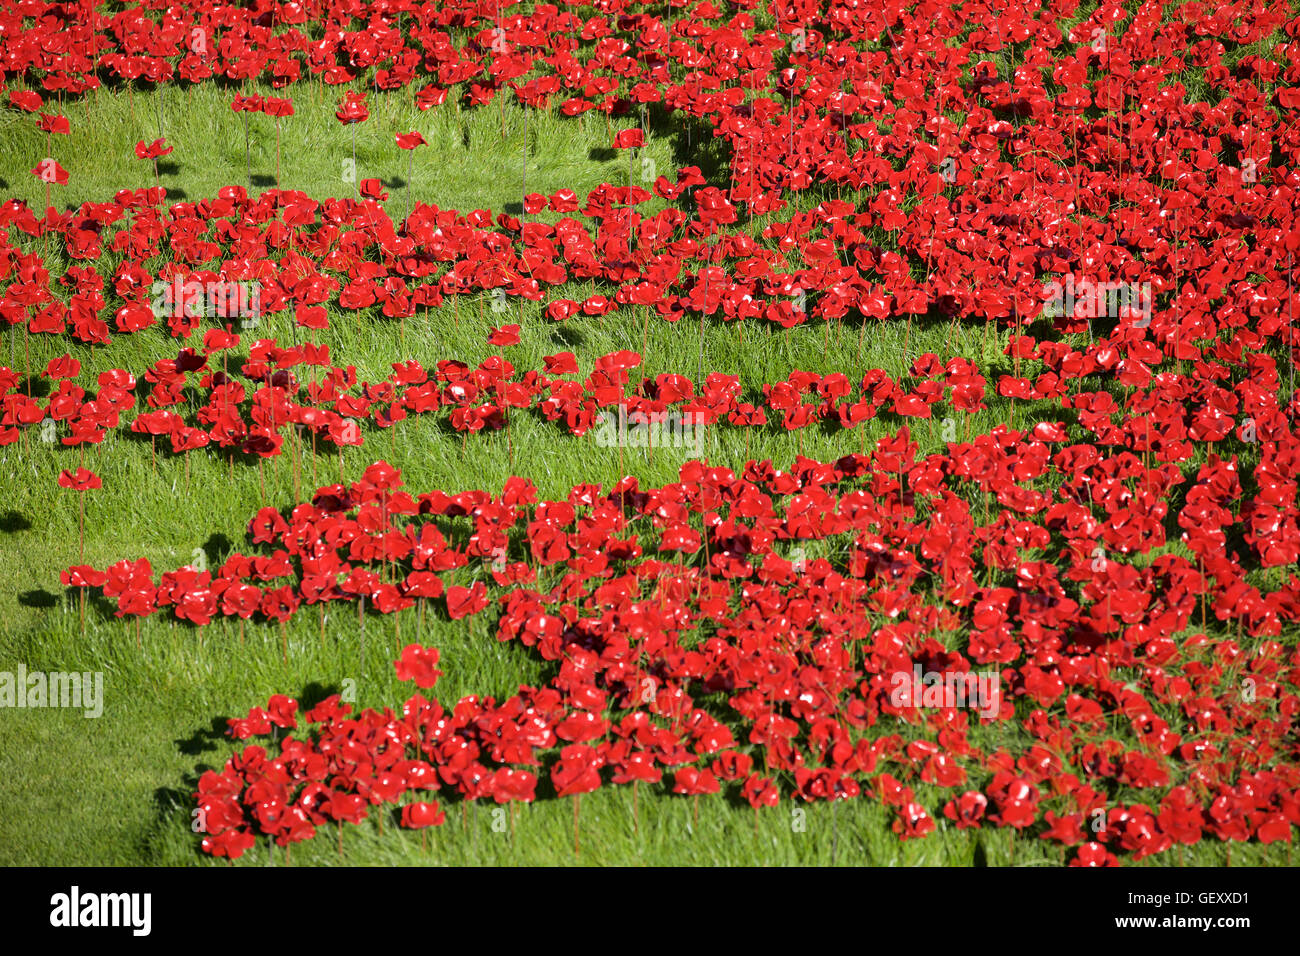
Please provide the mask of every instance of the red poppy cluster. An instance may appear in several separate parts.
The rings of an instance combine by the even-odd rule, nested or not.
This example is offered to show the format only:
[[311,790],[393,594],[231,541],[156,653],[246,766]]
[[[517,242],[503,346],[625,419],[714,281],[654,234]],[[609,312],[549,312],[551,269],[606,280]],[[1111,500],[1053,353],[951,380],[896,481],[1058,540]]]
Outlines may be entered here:
[[[371,711],[354,716],[333,697],[273,756],[259,745],[236,756],[199,785],[211,853],[239,855],[259,832],[287,842],[308,837],[324,819],[359,821],[369,805],[404,803],[409,791],[453,791],[465,799],[533,799],[534,769],[548,766],[555,793],[565,797],[610,783],[657,782],[671,769],[676,793],[711,793],[730,781],[754,806],[773,805],[784,790],[807,800],[874,796],[895,809],[900,837],[924,836],[940,811],[959,826],[1015,826],[1071,846],[1090,841],[1139,857],[1200,838],[1289,840],[1300,813],[1292,724],[1300,707],[1300,652],[1269,638],[1300,619],[1300,577],[1266,594],[1231,576],[1230,560],[1199,563],[1168,553],[1147,561],[1097,560],[1096,553],[1150,552],[1152,535],[1134,537],[1134,515],[1124,506],[1098,519],[1078,491],[1093,488],[1099,503],[1118,504],[1170,479],[1167,469],[1145,470],[1136,455],[1075,445],[1055,452],[1029,434],[1000,428],[969,445],[919,459],[905,428],[871,452],[824,464],[801,458],[790,473],[751,461],[742,474],[688,462],[677,484],[643,490],[631,476],[608,491],[580,484],[563,501],[539,501],[530,481],[513,478],[498,496],[481,492],[408,494],[396,469],[380,461],[350,486],[328,486],[286,514],[264,507],[248,527],[261,555],[233,554],[215,573],[184,567],[155,579],[146,560],[69,570],[119,603],[119,616],[166,608],[199,626],[220,615],[282,620],[305,606],[346,600],[388,615],[440,597],[452,621],[498,606],[497,640],[517,640],[554,666],[546,689],[523,688],[506,702],[466,697],[449,714],[417,694],[396,715]],[[891,697],[891,678],[918,668],[944,674],[992,668],[1005,689],[993,711],[901,705]],[[292,703],[278,698],[230,725],[237,739],[293,728]],[[437,651],[410,644],[396,663],[397,677],[430,688],[439,676]],[[1258,640],[1255,651],[1194,629],[1199,604]],[[1032,742],[1020,750],[983,749],[975,729],[1000,724],[1019,726]],[[1197,484],[1211,500],[1229,468],[1203,467]],[[805,542],[844,559],[792,557],[790,546]],[[985,495],[984,520],[961,492],[969,485]],[[1125,745],[1107,715],[1119,715],[1138,743]]]
[[[515,99],[527,107],[625,118],[610,145],[638,151],[674,124],[677,138],[710,133],[723,158],[644,182],[524,195],[522,218],[417,203],[395,222],[378,179],[362,182],[357,200],[227,186],[214,198],[171,203],[159,183],[60,213],[47,196],[69,173],[50,159],[32,171],[48,185],[43,215],[14,199],[0,206],[0,314],[11,329],[99,347],[164,320],[174,338],[203,340],[146,370],[113,369],[84,384],[71,353],[49,363],[46,399],[31,397],[32,369],[0,369],[0,445],[36,426],[69,447],[99,442],[114,427],[166,439],[175,455],[213,446],[258,460],[319,440],[349,446],[414,414],[439,413],[466,436],[528,411],[584,436],[615,405],[642,415],[678,410],[711,427],[854,427],[879,416],[899,430],[837,462],[747,462],[737,471],[690,461],[667,487],[576,485],[564,501],[542,501],[525,478],[501,490],[411,495],[384,461],[286,511],[263,507],[248,527],[257,554],[233,554],[215,572],[184,567],[157,575],[144,559],[67,569],[64,584],[117,601],[117,616],[286,621],[309,604],[397,616],[419,603],[456,620],[493,610],[499,640],[516,640],[549,663],[548,683],[502,701],[468,696],[450,711],[416,693],[400,709],[357,713],[334,697],[306,711],[282,695],[230,724],[235,738],[275,735],[273,747],[249,746],[199,782],[208,853],[236,857],[262,833],[285,846],[378,809],[417,829],[443,822],[437,793],[504,803],[642,782],[697,797],[730,788],[754,805],[870,797],[893,809],[900,838],[923,837],[938,825],[1011,827],[1077,849],[1075,865],[1108,865],[1205,839],[1288,843],[1300,818],[1300,650],[1300,555],[1294,261],[1300,249],[1300,15],[1265,0],[1125,6],[1053,0],[1016,8],[928,3],[881,10],[854,3],[639,4],[602,0],[588,19],[558,7],[307,0],[253,6],[31,3],[0,11],[0,92],[50,139],[70,123],[41,109],[113,82],[349,84],[335,115],[353,128],[371,115],[365,93],[408,89],[420,109]],[[1012,330],[1002,357],[906,356],[902,381],[877,368],[746,383],[718,372],[633,378],[643,356],[628,349],[598,358],[585,378],[567,351],[522,372],[498,353],[478,363],[397,361],[387,379],[370,384],[297,332],[325,330],[340,314],[416,321],[433,308],[483,308],[488,295],[533,301],[548,322],[588,321],[625,307],[668,321],[759,319],[785,330],[819,320],[825,343],[857,323],[857,355],[871,324],[926,322]],[[255,284],[262,318],[292,317],[295,341],[264,337],[237,354],[248,325],[153,305],[154,283]],[[989,668],[1004,690],[994,713],[891,702],[893,674],[965,674]],[[1149,287],[1144,310],[1051,309],[1046,280]],[[395,663],[397,676],[427,690],[450,663],[416,642]],[[942,451],[922,456],[903,419],[941,419]],[[291,102],[244,91],[231,108],[287,117]],[[1006,423],[971,437],[971,414],[992,404]],[[87,492],[100,480],[83,468],[62,472],[63,487]],[[520,328],[506,325],[487,341],[497,351],[518,343]],[[162,140],[135,149],[154,163],[170,149]],[[395,136],[404,151],[424,142],[416,131]],[[37,76],[46,94],[7,86]],[[1206,91],[1189,103],[1187,74]]]
[[[772,419],[789,431],[832,420],[849,429],[875,417],[882,408],[899,417],[932,418],[932,407],[946,401],[955,415],[982,409],[986,382],[973,363],[959,356],[944,363],[929,353],[913,364],[916,387],[907,390],[881,370],[872,370],[857,384],[842,373],[822,376],[798,371],[747,396],[738,377],[710,373],[699,390],[689,377],[668,372],[632,383],[631,372],[643,362],[639,353],[624,350],[599,357],[585,379],[568,378],[579,370],[572,351],[546,356],[543,369],[520,372],[501,355],[490,356],[475,367],[453,359],[441,360],[431,376],[416,359],[393,364],[393,374],[379,383],[359,382],[355,368],[332,366],[329,347],[310,344],[280,347],[274,339],[256,340],[235,367],[228,360],[240,343],[240,336],[212,328],[205,334],[202,352],[183,348],[174,359],[159,360],[138,379],[122,368],[99,373],[96,393],[76,383],[77,372],[47,375],[60,381],[44,402],[23,393],[17,375],[0,376],[0,446],[18,441],[22,427],[44,429],[47,439],[71,446],[102,441],[110,429],[127,427],[121,416],[136,409],[138,391],[144,404],[128,425],[132,433],[167,439],[173,455],[213,446],[245,456],[272,457],[296,448],[303,435],[337,446],[364,444],[361,422],[385,430],[414,415],[440,413],[454,430],[465,433],[501,429],[508,416],[526,410],[584,436],[615,405],[632,421],[654,422],[675,410],[693,425],[766,426]],[[495,330],[488,343],[503,348],[517,343],[517,327]],[[51,362],[51,369],[77,363],[67,355]]]

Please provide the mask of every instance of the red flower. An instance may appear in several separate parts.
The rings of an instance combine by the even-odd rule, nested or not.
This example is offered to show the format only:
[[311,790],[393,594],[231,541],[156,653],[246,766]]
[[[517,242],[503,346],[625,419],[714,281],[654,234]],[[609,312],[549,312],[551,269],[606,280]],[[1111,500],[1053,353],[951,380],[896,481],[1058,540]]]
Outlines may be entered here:
[[413,829],[421,829],[433,826],[441,826],[445,821],[445,814],[440,808],[438,802],[416,802],[403,806],[401,813],[401,824],[404,828]]
[[642,130],[638,128],[631,128],[621,130],[616,134],[613,145],[615,149],[638,148],[644,146],[644,135]]
[[135,150],[135,155],[140,159],[156,160],[162,156],[172,153],[175,147],[166,146],[165,139],[160,138],[147,145],[143,140],[136,143]]
[[49,362],[43,375],[55,380],[76,378],[79,374],[81,369],[80,362],[66,353],[62,356],[54,359]]
[[9,95],[9,101],[11,105],[28,112],[36,112],[45,104],[39,94],[34,91],[26,90],[10,90]]
[[909,801],[899,808],[899,813],[892,825],[892,829],[903,839],[919,838],[927,835],[936,829],[936,824],[922,805],[913,801]]
[[59,115],[53,116],[41,113],[38,125],[39,130],[48,134],[55,134],[70,135],[70,124],[66,117]]
[[774,807],[779,804],[780,796],[772,779],[764,778],[756,773],[747,778],[742,788],[742,794],[749,803],[756,809],[762,806]]
[[571,352],[562,352],[554,355],[549,355],[544,357],[545,368],[548,374],[557,375],[573,374],[579,371],[575,355]]
[[37,166],[30,171],[35,176],[45,182],[58,185],[66,185],[69,181],[69,173],[56,160],[47,158],[42,160]]
[[581,743],[604,736],[609,728],[609,722],[595,714],[585,711],[577,711],[555,726],[555,733],[559,738],[577,743]]
[[362,122],[369,118],[369,114],[364,95],[352,91],[348,91],[335,115],[341,123],[350,124]]
[[603,759],[595,749],[587,745],[574,743],[561,750],[560,759],[550,770],[552,782],[559,797],[566,797],[594,791],[601,785],[599,769],[603,764]]
[[400,133],[395,134],[397,146],[404,150],[412,150],[421,145],[425,145],[426,141],[418,131],[412,131],[404,134]]
[[75,473],[67,470],[61,471],[57,483],[62,487],[79,491],[94,490],[102,487],[102,482],[98,475],[84,468],[77,468]]
[[682,767],[675,773],[673,792],[686,795],[705,795],[719,792],[720,784],[718,780],[710,771],[693,767]]
[[984,817],[988,802],[985,796],[977,791],[968,791],[955,800],[950,800],[944,807],[944,815],[957,824],[958,829],[975,828],[980,828],[980,820]]
[[1106,850],[1102,844],[1094,842],[1089,842],[1081,846],[1076,855],[1069,865],[1073,867],[1111,867],[1119,865],[1117,858]]
[[492,328],[487,343],[499,347],[506,347],[516,345],[520,340],[519,336],[520,326],[516,324],[508,324],[499,328]]
[[278,118],[291,116],[294,115],[294,109],[291,100],[271,97],[267,97],[263,102],[262,107],[262,112],[267,115]]
[[400,659],[394,662],[397,678],[402,681],[413,680],[419,688],[428,688],[434,686],[443,672],[435,668],[439,659],[439,649],[431,647],[427,648],[411,643],[404,648]]
[[446,599],[448,614],[454,621],[477,613],[485,608],[488,602],[486,587],[482,581],[477,581],[469,589],[459,586],[452,586],[446,590]]

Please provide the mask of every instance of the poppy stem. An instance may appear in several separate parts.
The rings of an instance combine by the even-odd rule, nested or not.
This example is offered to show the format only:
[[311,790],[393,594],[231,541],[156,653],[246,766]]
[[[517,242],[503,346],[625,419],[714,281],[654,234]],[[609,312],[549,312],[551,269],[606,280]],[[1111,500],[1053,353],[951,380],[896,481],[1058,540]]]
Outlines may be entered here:
[[508,411],[509,405],[503,401],[503,410],[505,413],[505,425],[507,433],[508,453],[510,466],[513,472],[513,448],[512,435],[510,425],[510,416]]
[[638,787],[639,781],[634,779],[632,789],[632,803],[634,826],[634,834],[639,834],[638,803]]
[[831,859],[831,866],[834,866],[836,861],[838,840],[837,813],[838,801],[832,798],[832,836]]
[[337,822],[338,843],[337,844],[338,854],[341,859],[343,856],[343,822],[341,818]]
[[579,806],[580,794],[574,794],[573,799],[573,817],[574,847],[575,857],[580,856],[579,831]]

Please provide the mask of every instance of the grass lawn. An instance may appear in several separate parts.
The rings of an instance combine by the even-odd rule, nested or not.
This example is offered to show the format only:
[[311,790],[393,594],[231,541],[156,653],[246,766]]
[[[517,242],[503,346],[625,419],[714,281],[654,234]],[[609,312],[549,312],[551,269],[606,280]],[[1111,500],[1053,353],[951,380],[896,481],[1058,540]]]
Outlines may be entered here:
[[[201,854],[190,821],[192,787],[202,769],[220,766],[235,747],[222,736],[226,720],[280,692],[314,701],[354,680],[359,706],[397,706],[410,692],[391,666],[398,642],[393,619],[331,612],[322,643],[314,614],[297,614],[288,627],[286,665],[278,626],[217,623],[200,629],[150,617],[138,631],[91,605],[82,634],[77,606],[59,584],[59,572],[79,560],[76,496],[55,486],[58,471],[82,463],[79,450],[41,442],[35,429],[0,451],[0,669],[103,671],[107,696],[101,719],[61,710],[7,710],[0,715],[0,864],[225,865]],[[630,787],[605,787],[581,800],[580,856],[574,856],[571,800],[550,800],[505,811],[444,800],[449,822],[422,838],[389,820],[345,829],[341,861],[351,864],[747,864],[1058,865],[1057,847],[1002,830],[958,831],[939,815],[939,831],[925,840],[901,842],[890,829],[890,812],[872,800],[813,806],[788,801],[756,816],[742,801],[683,799],[665,784],[641,790],[635,829]],[[525,164],[528,192],[571,188],[581,197],[602,182],[627,183],[628,163],[611,151],[603,117],[528,116],[511,107],[458,111],[451,104],[420,113],[403,93],[371,98],[372,118],[356,128],[357,176],[383,179],[395,220],[410,199],[450,208],[518,212]],[[200,559],[215,567],[233,549],[249,550],[242,531],[258,507],[295,501],[288,460],[229,468],[214,452],[151,456],[149,440],[123,432],[83,456],[105,485],[86,497],[84,561],[100,568],[123,557],[147,556],[158,572]],[[175,150],[159,168],[170,198],[198,200],[231,183],[247,185],[244,118],[228,109],[234,90],[202,88],[98,95],[64,108],[74,129],[48,150],[72,175],[53,195],[58,206],[110,199],[119,188],[152,184],[153,168],[133,155],[135,141],[164,135]],[[408,491],[498,489],[511,473],[532,478],[542,497],[562,497],[575,482],[616,480],[619,454],[534,416],[512,420],[513,463],[504,431],[463,440],[428,417],[411,418],[386,435],[368,427],[363,447],[346,450],[342,472],[351,481],[379,457],[400,467]],[[641,351],[644,321],[639,310],[552,324],[536,302],[498,312],[485,307],[443,308],[398,325],[380,314],[332,316],[333,328],[317,335],[337,364],[355,364],[361,380],[383,378],[399,358],[480,360],[497,351],[485,343],[489,326],[520,322],[522,341],[506,356],[519,368],[540,367],[543,355],[572,349],[585,373],[597,357],[623,347]],[[737,373],[748,391],[797,369],[858,377],[875,366],[901,377],[907,367],[904,325],[815,324],[782,335],[751,322],[743,329],[712,319],[705,323],[652,321],[641,374]],[[435,694],[446,707],[469,692],[506,698],[522,683],[544,683],[550,666],[521,646],[496,642],[494,614],[454,622],[430,613],[418,640],[441,648],[444,673]],[[333,115],[339,91],[308,86],[291,92],[297,115],[281,121],[280,182],[319,199],[351,193],[342,162],[351,158],[351,134]],[[157,327],[93,349],[65,338],[4,333],[0,365],[37,371],[67,348],[83,365],[81,382],[110,367],[139,373],[159,359],[173,357],[181,344]],[[857,433],[827,428],[786,435],[777,424],[750,434],[748,456],[788,467],[797,453],[826,460],[854,451],[897,428],[900,420],[884,414]],[[40,209],[45,186],[29,172],[48,152],[29,115],[0,114],[0,190]],[[982,327],[926,318],[910,331],[909,353],[967,354],[993,383],[1008,361]],[[654,114],[648,155],[659,174],[695,162],[715,181],[723,158],[704,127],[682,128]],[[684,450],[627,451],[626,469],[648,487],[676,480]],[[276,135],[272,119],[252,118],[250,157],[255,190],[274,186]],[[708,435],[707,460],[739,470],[748,455],[744,430],[719,429]],[[326,831],[294,850],[293,864],[340,862],[336,836]],[[304,459],[303,491],[340,479],[333,448]],[[1232,864],[1288,862],[1284,847],[1233,846]],[[392,135],[410,129],[420,130],[430,144],[416,151],[413,177]],[[989,394],[990,410],[973,418],[972,434],[1008,417],[1010,404]],[[1227,853],[1207,839],[1186,853],[1186,863],[1221,864]],[[912,423],[923,454],[943,446],[938,423]],[[286,315],[264,322],[255,335],[292,340],[297,334]],[[234,865],[284,864],[263,842]],[[398,617],[401,644],[417,636],[414,610]],[[999,742],[1015,750],[1024,734],[1018,723],[999,731]],[[917,798],[935,809],[941,790],[918,783]],[[1019,403],[1017,424],[1033,421],[1034,409]],[[554,294],[582,299],[585,283]],[[13,232],[29,251],[42,243]],[[1173,850],[1146,864],[1176,861]],[[52,252],[51,273],[65,267]]]

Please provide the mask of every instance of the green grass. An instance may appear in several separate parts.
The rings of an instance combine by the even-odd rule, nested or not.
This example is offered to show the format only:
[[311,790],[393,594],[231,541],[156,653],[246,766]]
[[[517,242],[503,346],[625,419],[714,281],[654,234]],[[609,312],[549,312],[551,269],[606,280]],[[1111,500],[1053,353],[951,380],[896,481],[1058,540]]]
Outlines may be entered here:
[[[359,706],[397,706],[411,690],[395,678],[393,621],[370,618],[363,637],[354,613],[333,611],[322,643],[314,613],[299,614],[287,629],[288,664],[276,626],[218,623],[199,629],[151,617],[139,632],[91,605],[82,635],[77,606],[59,585],[59,571],[78,560],[78,502],[54,483],[59,470],[81,463],[79,451],[41,443],[35,430],[0,456],[0,669],[104,671],[107,700],[99,720],[56,709],[0,712],[0,864],[209,864],[189,826],[193,783],[204,768],[220,766],[235,747],[221,736],[225,717],[240,716],[275,692],[315,698],[355,680]],[[1003,831],[959,832],[938,816],[939,831],[925,840],[902,842],[889,830],[892,813],[864,799],[832,808],[789,803],[755,817],[747,805],[715,797],[694,804],[660,787],[642,789],[635,833],[630,787],[607,787],[582,799],[580,864],[721,864],[1056,865],[1057,848]],[[86,496],[84,560],[99,567],[124,557],[147,556],[160,571],[249,548],[242,532],[257,507],[294,501],[289,460],[233,468],[209,452],[151,458],[149,443],[124,433],[85,453],[84,464],[104,477],[104,488]],[[125,186],[151,185],[152,168],[132,155],[135,140],[156,138],[159,97],[170,154],[161,172],[170,196],[196,200],[245,179],[243,118],[227,108],[232,94],[211,87],[95,97],[66,108],[74,133],[56,139],[51,152],[72,173],[69,186],[55,188],[56,204],[103,201]],[[407,158],[393,145],[393,132],[419,128],[431,145],[417,149],[411,198],[461,210],[509,208],[520,200],[523,112],[496,107],[460,112],[449,105],[421,114],[402,94],[371,98],[372,118],[356,130],[359,177],[383,177],[400,217]],[[364,447],[344,453],[344,475],[354,481],[368,463],[384,457],[401,468],[408,490],[498,488],[511,473],[531,477],[544,497],[561,497],[575,482],[616,480],[619,454],[529,414],[512,420],[513,461],[505,431],[461,441],[428,418],[409,419],[388,435],[367,428]],[[483,360],[489,326],[520,321],[523,339],[507,356],[519,368],[539,367],[544,354],[573,349],[585,373],[597,356],[622,348],[642,349],[642,315],[631,311],[554,326],[533,302],[497,314],[447,306],[398,327],[378,314],[340,314],[316,340],[330,345],[335,364],[355,364],[362,380],[383,378],[398,358]],[[776,334],[758,325],[670,324],[653,319],[642,373],[714,371],[739,375],[748,390],[798,369],[857,377],[873,366],[904,374],[904,326],[819,325]],[[449,801],[447,824],[431,833],[428,848],[389,819],[382,839],[374,822],[345,829],[343,861],[364,864],[545,864],[574,862],[571,802],[546,799],[507,818]],[[498,644],[490,612],[457,623],[429,616],[420,640],[441,647],[444,675],[435,692],[445,706],[470,693],[507,697],[522,683],[543,682],[550,671],[520,646]],[[609,158],[604,119],[533,115],[528,122],[528,190],[549,193],[566,186],[582,197],[600,182],[626,183],[626,157]],[[293,93],[297,115],[282,122],[281,183],[319,198],[347,194],[340,163],[351,156],[350,134],[332,115],[339,91]],[[788,465],[797,451],[824,460],[858,450],[900,424],[885,415],[867,424],[865,437],[834,428],[787,436],[780,429],[711,431],[705,454],[710,462],[740,469],[747,457]],[[82,382],[113,366],[138,373],[182,344],[156,328],[93,350],[66,339],[5,334],[0,363],[36,371],[67,349],[83,363]],[[44,186],[27,172],[47,153],[29,115],[0,114],[0,189],[40,209]],[[979,325],[957,327],[926,319],[910,332],[908,351],[976,356],[992,386],[1005,361]],[[628,451],[624,468],[648,486],[676,480],[685,451]],[[271,119],[253,118],[252,167],[258,189],[274,183],[275,137]],[[659,121],[648,154],[669,178],[686,153],[685,131]],[[339,479],[339,461],[332,450],[303,460],[302,491]],[[337,863],[335,834],[327,831],[294,850],[293,863]],[[1238,845],[1232,863],[1280,862],[1282,850]],[[972,418],[972,435],[1007,417],[1007,404],[990,395],[991,410]],[[1225,849],[1205,842],[1186,854],[1187,863],[1222,863]],[[923,453],[941,450],[939,428],[913,423]],[[237,865],[283,864],[262,842]],[[295,336],[283,315],[259,327],[257,336]],[[940,791],[918,784],[918,798],[937,814]],[[400,615],[402,644],[416,635],[415,613]],[[581,299],[585,283],[553,293]]]

